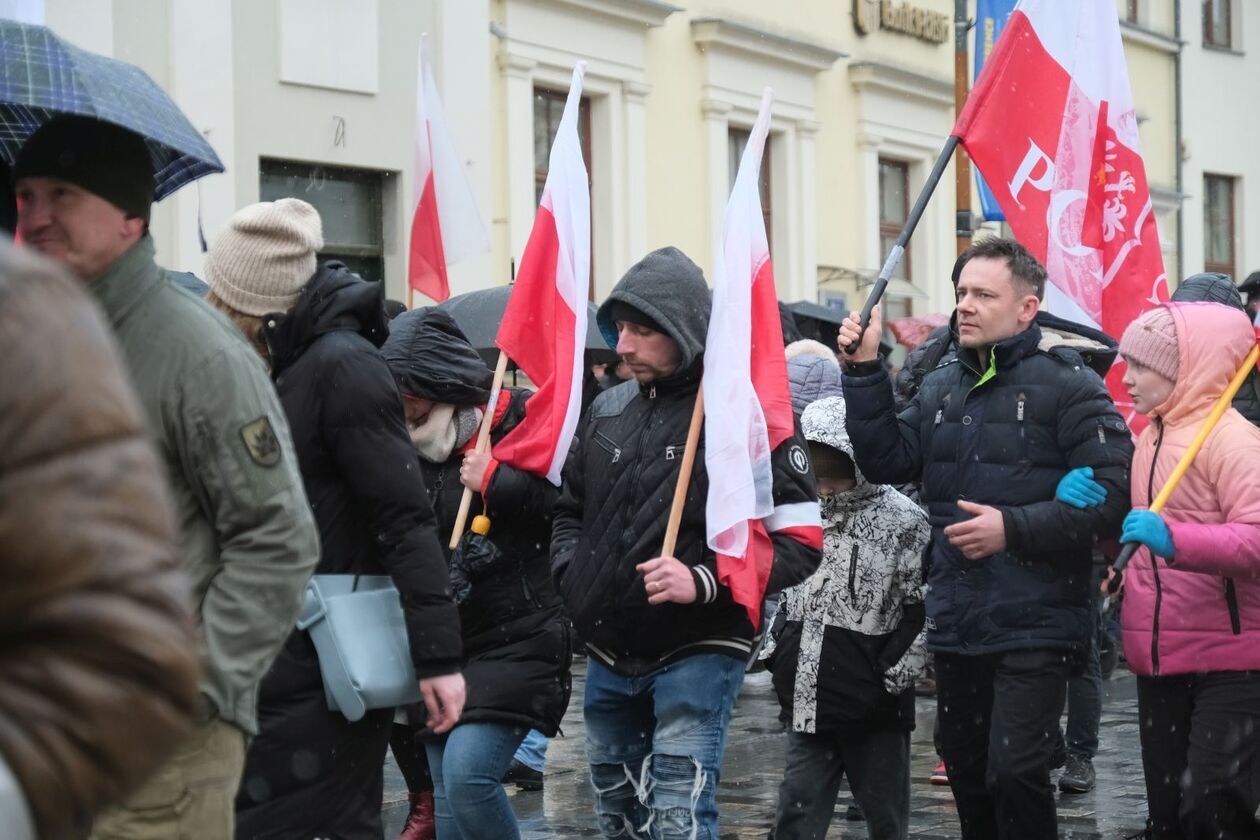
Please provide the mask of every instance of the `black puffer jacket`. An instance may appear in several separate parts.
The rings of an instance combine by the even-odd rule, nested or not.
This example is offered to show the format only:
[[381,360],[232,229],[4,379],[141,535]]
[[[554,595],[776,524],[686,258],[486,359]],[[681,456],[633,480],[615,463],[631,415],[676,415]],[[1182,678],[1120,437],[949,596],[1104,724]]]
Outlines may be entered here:
[[[463,668],[467,692],[461,723],[498,722],[527,726],[554,737],[570,699],[571,635],[550,575],[548,561],[554,504],[560,492],[547,480],[498,462],[489,474],[484,494],[474,494],[471,513],[485,512],[493,522],[487,537],[497,551],[494,563],[470,574],[471,588],[459,607],[465,657]],[[403,314],[391,324],[391,334],[382,350],[403,392],[460,406],[473,405],[493,377],[446,313],[431,308]],[[447,562],[452,562],[447,546],[464,490],[458,475],[465,451],[457,450],[442,463],[419,461],[427,492],[432,503]],[[529,392],[518,389],[502,390],[491,435],[492,447],[524,420]]]
[[[628,381],[600,395],[592,405],[565,464],[563,493],[556,509],[551,565],[568,613],[592,654],[621,674],[642,674],[674,659],[699,653],[721,653],[742,659],[749,657],[755,632],[744,610],[717,581],[715,555],[706,546],[705,509],[708,487],[703,451],[697,452],[674,556],[692,568],[699,595],[696,603],[648,605],[643,577],[634,567],[660,555],[700,376],[710,296],[698,267],[674,248],[650,253],[621,280],[599,311],[601,332],[616,335],[607,310],[617,300],[650,315],[680,347],[683,356],[678,372],[647,386]],[[799,430],[773,452],[775,505],[787,525],[792,516],[811,510],[817,525],[817,504],[807,450]],[[804,544],[782,532],[771,532],[775,555],[767,592],[776,592],[808,577],[820,563],[820,546]]]
[[[1200,273],[1187,278],[1181,283],[1171,297],[1172,301],[1204,301],[1221,303],[1246,312],[1239,290],[1228,275],[1217,273]],[[1260,426],[1260,372],[1253,370],[1233,399],[1232,406],[1254,425]]]
[[290,423],[304,483],[320,531],[321,557],[316,573],[389,574],[398,588],[405,613],[412,658],[420,677],[457,672],[461,656],[459,620],[451,595],[433,515],[415,464],[415,454],[406,429],[401,401],[393,376],[378,350],[388,332],[380,285],[359,279],[338,262],[322,265],[288,315],[269,321],[266,331],[277,389]]
[[[1080,647],[1089,627],[1091,545],[1096,535],[1114,532],[1129,507],[1128,468],[1134,451],[1131,438],[1100,377],[1064,339],[1035,325],[996,346],[983,366],[973,350],[964,349],[926,376],[919,392],[900,416],[895,414],[887,375],[873,363],[845,375],[846,423],[861,471],[874,483],[901,483],[919,478],[933,531],[927,604],[930,647],[935,651],[977,654],[1032,647]],[[1008,549],[979,561],[967,561],[942,533],[945,526],[969,518],[956,507],[960,498],[1001,509]],[[1104,505],[1081,511],[1054,500],[1057,483],[1068,470],[1089,465],[1108,492]],[[1101,359],[1103,347],[1076,334],[1070,341],[1090,345]]]

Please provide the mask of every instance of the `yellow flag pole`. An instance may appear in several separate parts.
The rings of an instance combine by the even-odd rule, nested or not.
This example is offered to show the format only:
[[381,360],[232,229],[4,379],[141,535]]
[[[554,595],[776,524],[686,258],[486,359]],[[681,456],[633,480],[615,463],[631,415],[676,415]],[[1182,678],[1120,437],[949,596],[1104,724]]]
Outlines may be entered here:
[[[475,451],[479,453],[485,452],[489,446],[489,439],[498,400],[501,396],[502,383],[505,377],[509,357],[501,349],[494,374],[490,395],[479,431]],[[452,550],[457,548],[465,530],[474,492],[470,488],[464,487],[457,516],[448,547]]]
[[[1230,406],[1233,399],[1260,357],[1260,343],[1252,349],[1200,428],[1194,439],[1182,456],[1148,509],[1158,514],[1167,503],[1174,490],[1193,462],[1215,426]],[[1136,543],[1126,543],[1112,567],[1117,574],[1109,591],[1114,593],[1119,587],[1119,576],[1140,545]]]
[[704,414],[703,387],[697,393],[670,512],[662,550],[662,556],[673,556],[679,531],[684,507],[698,447],[699,436],[703,426]]

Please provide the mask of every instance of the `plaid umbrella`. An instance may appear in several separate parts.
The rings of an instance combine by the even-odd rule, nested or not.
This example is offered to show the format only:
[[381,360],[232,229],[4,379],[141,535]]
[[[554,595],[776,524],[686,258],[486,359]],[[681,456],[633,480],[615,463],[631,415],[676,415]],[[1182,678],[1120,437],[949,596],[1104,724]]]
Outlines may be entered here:
[[144,136],[154,165],[157,200],[201,176],[225,170],[216,153],[173,102],[148,75],[135,66],[85,51],[64,41],[44,27],[0,19],[0,157],[12,164],[25,141],[42,123],[60,114],[74,114],[102,119]]

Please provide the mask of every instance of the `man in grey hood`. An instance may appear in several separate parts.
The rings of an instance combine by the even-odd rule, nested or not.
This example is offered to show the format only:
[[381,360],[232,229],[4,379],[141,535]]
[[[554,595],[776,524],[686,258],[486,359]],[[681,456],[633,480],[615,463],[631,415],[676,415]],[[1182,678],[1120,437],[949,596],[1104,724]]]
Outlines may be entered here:
[[[696,454],[674,556],[662,556],[663,540],[702,372],[711,296],[699,267],[676,248],[663,248],[648,255],[628,271],[597,313],[600,329],[635,377],[597,396],[566,462],[562,495],[555,509],[551,562],[556,585],[589,655],[584,704],[588,754],[600,828],[608,837],[717,838],[716,793],[728,723],[757,632],[718,575],[717,558],[706,543],[705,510],[709,485],[702,452]],[[763,520],[775,553],[766,591],[775,592],[806,579],[820,562],[819,514],[805,442],[799,432],[772,452],[774,515]]]

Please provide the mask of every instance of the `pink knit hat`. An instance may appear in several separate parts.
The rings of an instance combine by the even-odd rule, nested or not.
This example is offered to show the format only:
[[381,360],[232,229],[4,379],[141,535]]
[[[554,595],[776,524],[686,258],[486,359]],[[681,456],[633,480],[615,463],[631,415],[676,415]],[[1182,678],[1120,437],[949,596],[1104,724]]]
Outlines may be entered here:
[[1175,322],[1167,306],[1159,306],[1144,313],[1132,322],[1124,332],[1119,348],[1120,355],[1156,372],[1173,381],[1177,379],[1179,364],[1179,352]]

